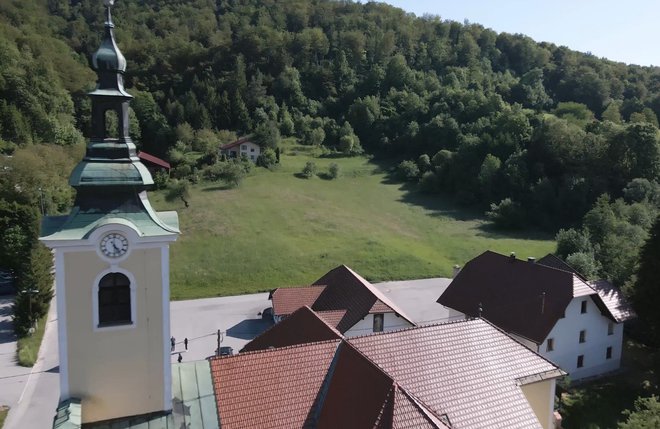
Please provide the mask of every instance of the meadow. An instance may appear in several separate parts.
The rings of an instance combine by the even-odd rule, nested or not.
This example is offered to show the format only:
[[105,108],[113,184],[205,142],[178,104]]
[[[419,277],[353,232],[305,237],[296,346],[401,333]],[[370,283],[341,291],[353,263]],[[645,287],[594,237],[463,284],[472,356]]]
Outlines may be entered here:
[[[385,168],[363,157],[345,158],[318,157],[313,147],[289,145],[285,148],[279,167],[273,170],[256,167],[238,188],[230,189],[220,183],[201,182],[191,187],[190,207],[186,209],[181,202],[167,203],[162,192],[150,192],[150,201],[159,210],[178,210],[182,235],[171,247],[171,296],[174,300],[239,294],[270,290],[277,287],[310,284],[338,264],[348,265],[371,281],[379,281],[451,276],[453,265],[461,265],[488,249],[503,253],[516,252],[521,259],[530,256],[540,257],[554,250],[553,237],[527,231],[515,234],[493,231],[481,214],[463,210],[437,196],[428,196],[408,189],[407,185],[391,180]],[[342,176],[334,180],[318,177],[303,179],[297,175],[310,160],[316,163],[319,173],[326,172],[333,161],[340,166]]]

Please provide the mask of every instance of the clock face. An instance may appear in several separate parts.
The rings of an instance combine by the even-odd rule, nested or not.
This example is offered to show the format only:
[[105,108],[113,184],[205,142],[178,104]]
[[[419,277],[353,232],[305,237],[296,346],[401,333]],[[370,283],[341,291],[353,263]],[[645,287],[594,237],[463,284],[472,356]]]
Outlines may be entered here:
[[122,235],[118,233],[109,233],[102,238],[100,245],[100,249],[103,254],[108,257],[113,258],[117,258],[122,256],[127,253],[128,247],[128,242],[127,238]]

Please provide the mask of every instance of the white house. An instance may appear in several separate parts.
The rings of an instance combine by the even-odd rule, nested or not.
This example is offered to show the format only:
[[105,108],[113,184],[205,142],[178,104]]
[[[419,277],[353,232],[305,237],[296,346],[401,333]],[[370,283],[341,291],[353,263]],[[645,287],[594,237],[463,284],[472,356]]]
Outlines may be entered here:
[[602,374],[615,370],[620,366],[623,336],[623,322],[635,316],[618,290],[606,281],[589,282],[573,269],[558,258],[550,254],[536,262],[532,257],[527,261],[519,260],[513,255],[509,257],[488,251],[468,262],[437,301],[450,309],[450,315],[482,316],[533,350],[557,364],[575,380]]
[[225,155],[230,158],[235,158],[244,157],[256,163],[257,160],[261,152],[260,146],[256,142],[251,141],[249,137],[245,137],[230,143],[226,144],[220,147],[220,153]]
[[272,291],[268,299],[272,300],[273,318],[276,323],[287,317],[301,307],[308,306],[322,318],[346,337],[362,335],[374,332],[388,331],[415,326],[414,322],[399,308],[369,282],[347,266],[341,265],[330,271],[310,286],[305,287],[279,288]]

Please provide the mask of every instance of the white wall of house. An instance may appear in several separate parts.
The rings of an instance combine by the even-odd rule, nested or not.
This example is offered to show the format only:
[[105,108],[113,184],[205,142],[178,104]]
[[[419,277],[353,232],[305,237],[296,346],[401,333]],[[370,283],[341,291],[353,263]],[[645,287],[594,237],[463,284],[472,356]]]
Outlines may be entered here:
[[246,142],[241,144],[236,148],[240,156],[244,156],[253,162],[255,162],[260,154],[260,148],[257,144],[250,142]]
[[[587,296],[573,299],[566,308],[565,317],[558,321],[544,342],[539,347],[540,354],[558,365],[574,380],[597,375],[618,369],[620,364],[623,334],[623,324],[613,322],[602,314],[592,299]],[[586,301],[586,313],[581,313],[582,301]],[[582,360],[583,366],[578,368],[578,356],[583,356]],[[580,342],[580,331],[585,331],[584,342]],[[552,351],[548,350],[548,339],[552,340]],[[611,322],[613,331],[608,335],[608,326]],[[607,350],[611,346],[611,357],[607,358]]]
[[[368,314],[365,318],[359,321],[345,333],[344,336],[349,337],[364,335],[373,333],[374,314]],[[384,313],[383,328],[383,332],[407,328],[413,326],[407,320],[398,316],[394,313]]]

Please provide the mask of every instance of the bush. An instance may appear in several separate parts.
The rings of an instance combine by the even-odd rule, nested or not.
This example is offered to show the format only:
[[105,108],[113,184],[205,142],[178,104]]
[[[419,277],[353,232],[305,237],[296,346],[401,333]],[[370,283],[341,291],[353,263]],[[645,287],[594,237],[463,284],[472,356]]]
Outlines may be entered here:
[[341,170],[339,165],[335,163],[331,163],[329,166],[329,176],[331,179],[335,179],[339,178],[341,174]]
[[525,216],[523,208],[520,205],[509,198],[506,198],[498,204],[492,203],[490,207],[490,211],[486,212],[486,216],[498,227],[505,229],[518,229],[522,227]]
[[313,161],[308,161],[303,169],[301,173],[303,177],[307,178],[311,178],[316,175],[317,169],[316,165]]
[[153,177],[154,185],[155,189],[160,190],[160,189],[164,189],[166,188],[169,181],[169,175],[167,172],[163,171],[158,171]]
[[422,176],[420,180],[420,186],[422,191],[426,193],[433,193],[438,192],[440,187],[438,177],[433,171],[426,171]]
[[276,151],[271,148],[265,148],[263,152],[259,156],[256,161],[256,165],[267,168],[271,168],[275,166],[278,162]]
[[401,181],[413,181],[418,179],[420,171],[416,163],[410,160],[404,160],[397,166],[396,171],[397,175]]

